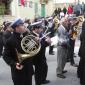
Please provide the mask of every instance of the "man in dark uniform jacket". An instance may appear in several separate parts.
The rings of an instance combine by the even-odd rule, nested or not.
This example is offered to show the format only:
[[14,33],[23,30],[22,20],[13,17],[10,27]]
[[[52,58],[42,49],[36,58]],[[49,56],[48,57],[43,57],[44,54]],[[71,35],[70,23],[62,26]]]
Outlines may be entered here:
[[80,83],[81,85],[85,85],[85,20],[82,25],[82,32],[80,36],[80,40],[81,42],[79,52],[80,60],[77,73],[79,78],[80,78]]
[[[48,44],[49,42],[45,40],[47,39],[43,38],[40,42],[41,44],[41,48],[38,54],[34,57],[33,61],[35,68],[35,81],[36,85],[46,84],[50,82],[49,80],[46,80],[47,76],[48,68],[47,62],[45,54],[46,50],[46,46],[50,45]],[[42,37],[43,29],[39,26],[35,25],[34,27],[33,25],[33,30],[32,31],[33,35],[37,36]]]
[[68,55],[68,60],[69,60],[71,65],[75,67],[79,66],[76,64],[75,65],[74,56],[74,52],[75,42],[75,38],[73,36],[74,33],[76,33],[75,29],[74,31],[74,26],[77,26],[75,25],[79,22],[77,22],[75,17],[71,18],[69,18],[69,22],[67,30],[69,33],[69,42]]
[[33,71],[32,62],[31,58],[29,58],[23,61],[23,63],[19,63],[19,60],[18,59],[16,50],[20,53],[24,54],[26,53],[22,50],[21,45],[21,41],[23,38],[25,36],[29,33],[27,32],[26,31],[26,30],[23,24],[23,21],[20,19],[18,19],[12,23],[11,26],[14,30],[14,31],[11,37],[7,40],[4,51],[3,58],[8,65],[10,66],[11,70],[12,79],[14,84],[15,85],[32,85],[32,77]]
[[3,32],[0,32],[0,58],[2,56],[3,48]]
[[11,24],[11,22],[7,22],[4,27],[3,30],[4,30],[3,33],[3,38],[2,36],[3,40],[3,44],[5,45],[7,40],[11,37],[13,30],[10,26]]
[[[11,23],[12,22],[3,22],[4,27],[3,28],[1,32],[0,33],[0,57],[3,53],[3,47],[6,42],[7,39],[11,36],[11,32],[10,28],[8,28]],[[9,32],[9,30],[10,30],[10,31]]]

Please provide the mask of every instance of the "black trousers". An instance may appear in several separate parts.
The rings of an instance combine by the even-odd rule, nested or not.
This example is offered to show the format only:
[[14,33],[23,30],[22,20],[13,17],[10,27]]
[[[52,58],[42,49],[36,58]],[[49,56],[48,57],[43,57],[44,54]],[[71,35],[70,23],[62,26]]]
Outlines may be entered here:
[[2,38],[0,40],[0,57],[2,54],[3,50],[3,46],[4,46]]
[[81,58],[79,64],[77,71],[77,74],[80,79],[80,83],[83,85],[85,85],[85,59]]
[[36,85],[41,85],[42,82],[46,80],[47,77],[48,67],[45,56],[44,58],[43,58],[39,60],[35,63],[35,81]]
[[69,52],[69,58],[71,59],[69,59],[71,64],[72,64],[76,63],[74,61],[74,52],[75,40],[70,40],[69,45],[70,43]]
[[79,65],[77,69],[77,74],[78,78],[80,78],[82,70],[82,66],[83,62],[82,63],[82,58],[80,58]]
[[2,55],[3,49],[3,45],[4,44],[0,43],[0,57]]
[[3,45],[3,35],[0,31],[0,57],[2,55],[4,43]]
[[12,80],[13,80],[14,85],[32,85],[32,81],[33,69],[32,65],[29,63],[29,65],[24,65],[23,69],[22,70],[18,70],[14,67],[11,67]]
[[54,45],[50,46],[49,47],[49,53],[52,53],[53,51]]

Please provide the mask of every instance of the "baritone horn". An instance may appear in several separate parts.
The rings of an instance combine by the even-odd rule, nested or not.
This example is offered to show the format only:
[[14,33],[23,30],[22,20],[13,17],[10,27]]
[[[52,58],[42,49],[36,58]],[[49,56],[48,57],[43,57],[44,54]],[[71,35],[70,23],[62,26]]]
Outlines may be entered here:
[[78,20],[81,22],[85,21],[84,20],[84,16],[78,16]]
[[71,34],[73,34],[73,37],[75,40],[78,34],[80,29],[81,29],[83,21],[84,21],[84,17],[82,16],[78,16],[76,19],[76,21],[73,28],[74,30],[75,31]]

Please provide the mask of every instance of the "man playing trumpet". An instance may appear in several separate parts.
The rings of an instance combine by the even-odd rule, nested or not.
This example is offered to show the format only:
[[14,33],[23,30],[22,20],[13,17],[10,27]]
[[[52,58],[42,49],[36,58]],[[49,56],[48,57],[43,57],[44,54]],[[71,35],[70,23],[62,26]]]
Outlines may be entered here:
[[[36,57],[33,58],[33,61],[35,69],[35,83],[36,85],[47,84],[51,82],[48,80],[46,80],[48,71],[48,67],[46,58],[45,53],[46,49],[46,45],[47,47],[51,42],[50,38],[46,36],[44,38],[43,36],[49,34],[47,33],[43,33],[43,29],[41,27],[41,25],[40,27],[37,23],[35,26],[34,24],[32,31],[33,35],[36,35],[34,36],[41,38],[39,40],[41,44],[41,48],[38,54],[34,56]],[[45,35],[43,35],[43,34],[44,34]],[[37,37],[37,39],[38,39],[38,38]]]

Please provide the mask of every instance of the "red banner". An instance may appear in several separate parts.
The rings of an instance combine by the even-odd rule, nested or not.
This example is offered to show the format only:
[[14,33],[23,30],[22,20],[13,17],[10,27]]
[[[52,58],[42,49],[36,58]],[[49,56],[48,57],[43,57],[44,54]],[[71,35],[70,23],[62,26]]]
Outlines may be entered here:
[[20,0],[21,5],[24,6],[24,4],[25,0]]

